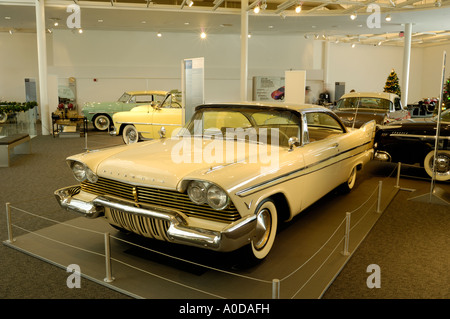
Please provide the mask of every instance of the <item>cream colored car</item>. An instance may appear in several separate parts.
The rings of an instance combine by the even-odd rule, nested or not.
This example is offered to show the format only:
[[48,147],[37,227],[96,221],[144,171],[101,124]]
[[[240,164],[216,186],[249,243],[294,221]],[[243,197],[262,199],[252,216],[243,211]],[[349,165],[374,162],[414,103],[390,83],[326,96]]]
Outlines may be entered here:
[[179,93],[170,92],[166,94],[164,98],[158,102],[153,103],[136,107],[126,112],[119,112],[113,115],[114,130],[110,133],[113,135],[121,135],[125,144],[131,144],[142,140],[158,138],[165,135],[170,136],[175,129],[182,127],[182,121],[183,111],[181,103],[181,97]]
[[250,257],[260,260],[268,255],[275,241],[278,223],[288,221],[338,186],[348,191],[354,187],[357,171],[373,158],[374,120],[357,129],[347,129],[332,111],[318,106],[293,106],[240,103],[236,104],[215,104],[199,106],[190,122],[181,129],[176,136],[70,156],[67,161],[80,185],[71,186],[55,191],[56,198],[62,207],[90,218],[102,217],[114,227],[150,238],[217,251],[232,251],[245,246]]

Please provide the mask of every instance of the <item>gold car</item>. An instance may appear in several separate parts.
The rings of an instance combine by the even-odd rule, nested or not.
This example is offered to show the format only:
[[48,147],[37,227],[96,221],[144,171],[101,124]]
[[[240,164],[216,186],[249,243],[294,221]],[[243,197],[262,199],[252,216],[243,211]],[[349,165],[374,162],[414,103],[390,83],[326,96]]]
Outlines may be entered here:
[[346,128],[335,114],[326,108],[317,106],[280,106],[251,103],[227,104],[198,105],[192,118],[175,136],[79,154],[68,158],[67,162],[80,184],[57,190],[55,196],[62,207],[90,218],[102,217],[114,227],[146,237],[174,243],[194,246],[217,251],[231,251],[246,246],[251,259],[264,259],[270,251],[275,240],[278,222],[288,221],[338,186],[349,192],[355,185],[356,172],[372,159],[375,122],[371,121],[358,129]]
[[114,130],[111,135],[122,135],[125,144],[131,144],[142,140],[158,138],[166,135],[170,136],[173,130],[182,126],[182,122],[183,110],[179,93],[175,92],[166,93],[166,95],[162,101],[136,107],[126,112],[119,112],[113,115]]

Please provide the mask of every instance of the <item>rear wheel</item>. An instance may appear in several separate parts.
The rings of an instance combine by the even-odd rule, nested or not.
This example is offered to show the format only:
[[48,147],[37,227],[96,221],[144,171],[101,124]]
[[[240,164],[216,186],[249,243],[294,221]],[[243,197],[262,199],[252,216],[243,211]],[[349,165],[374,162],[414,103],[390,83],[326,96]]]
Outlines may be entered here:
[[139,140],[139,134],[137,130],[134,125],[133,125],[130,124],[125,126],[122,133],[122,137],[125,144],[130,144],[137,143]]
[[111,125],[111,120],[109,116],[105,114],[98,114],[93,120],[93,125],[96,130],[102,131],[106,131]]
[[435,162],[434,157],[435,150],[431,150],[427,155],[424,160],[424,167],[427,173],[431,177],[433,177],[433,171],[434,163],[436,164],[435,175],[436,180],[441,181],[445,181],[450,180],[450,151],[441,150],[437,152],[437,157]]
[[341,185],[341,189],[345,192],[349,192],[353,189],[356,182],[357,167],[355,165],[352,170],[346,182]]
[[266,200],[262,202],[257,210],[256,217],[257,222],[256,224],[255,235],[251,242],[251,250],[253,257],[259,260],[264,259],[269,253],[272,247],[275,240],[277,228],[278,220],[277,212],[275,204],[272,200]]

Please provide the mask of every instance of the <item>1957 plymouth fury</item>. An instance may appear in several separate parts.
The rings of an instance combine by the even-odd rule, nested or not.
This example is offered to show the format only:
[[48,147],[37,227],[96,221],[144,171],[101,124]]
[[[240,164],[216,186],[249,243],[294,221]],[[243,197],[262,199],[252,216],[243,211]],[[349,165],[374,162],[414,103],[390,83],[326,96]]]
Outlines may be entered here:
[[55,196],[62,207],[91,218],[102,217],[114,227],[139,234],[146,237],[218,251],[232,251],[245,246],[251,258],[262,259],[268,255],[274,242],[279,221],[288,221],[329,192],[338,187],[349,190],[355,186],[356,172],[373,157],[374,120],[357,129],[347,129],[333,112],[321,106],[288,106],[281,104],[238,103],[234,104],[211,104],[198,106],[191,120],[175,136],[85,153],[68,157],[67,162],[75,177],[82,184],[55,190]]

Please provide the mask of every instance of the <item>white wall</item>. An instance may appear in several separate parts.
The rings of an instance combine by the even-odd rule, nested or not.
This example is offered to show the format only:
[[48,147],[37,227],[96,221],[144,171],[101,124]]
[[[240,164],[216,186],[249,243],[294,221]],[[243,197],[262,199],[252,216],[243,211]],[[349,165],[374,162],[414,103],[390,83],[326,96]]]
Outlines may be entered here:
[[38,78],[37,49],[37,43],[36,34],[27,33],[21,34],[14,33],[12,36],[8,33],[0,33],[0,100],[21,102],[25,102],[25,78]]
[[[447,52],[445,73],[445,79],[448,79],[450,75],[450,45],[444,45],[440,46],[435,46],[424,49],[424,56],[423,71],[423,90],[424,94],[423,97],[429,96],[430,97],[439,97],[440,95],[441,78],[442,72],[443,52],[446,51]],[[429,95],[425,95],[426,92]]]
[[[384,88],[386,81],[392,69],[398,74],[400,87],[402,83],[403,69],[403,47],[381,46],[357,45],[353,48],[348,44],[338,44],[330,43],[329,72],[330,83],[334,86],[334,82],[345,82],[346,93],[353,89],[360,92],[369,91],[382,92]],[[411,49],[411,61],[409,81],[408,99],[408,103],[413,103],[422,98],[422,79],[423,49],[417,48]]]
[[[209,35],[206,40],[201,40],[197,34],[185,33],[164,34],[162,38],[157,38],[154,33],[115,31],[86,31],[81,35],[63,29],[47,36],[49,74],[57,75],[63,83],[70,77],[76,77],[78,102],[116,100],[124,90],[153,89],[181,89],[181,62],[183,58],[205,57],[205,102],[226,101],[238,101],[240,94],[240,35]],[[249,41],[249,68],[248,77],[249,99],[251,98],[253,76],[284,76],[285,70],[307,70],[307,84],[313,84],[318,94],[322,84],[320,78],[324,55],[322,42],[305,39],[301,36],[254,36]],[[367,46],[362,45],[352,48],[346,44],[329,43],[328,83],[333,90],[335,82],[346,82],[346,91],[353,89],[360,91],[382,91],[391,69],[395,69],[401,81],[403,53],[403,47]],[[12,35],[1,33],[0,38],[0,96],[7,100],[25,101],[24,77],[38,78],[37,63],[36,35],[16,33]],[[437,96],[439,88],[436,84],[442,58],[442,48],[433,47],[425,49],[412,49],[409,93],[408,102],[413,103],[426,96]],[[308,74],[315,78],[308,82]]]

